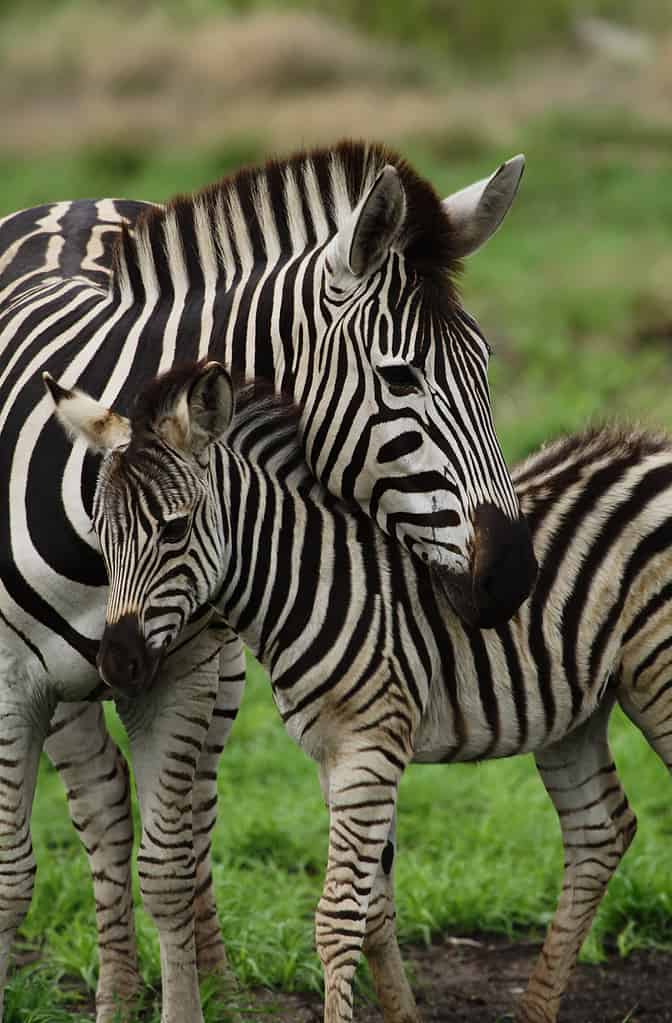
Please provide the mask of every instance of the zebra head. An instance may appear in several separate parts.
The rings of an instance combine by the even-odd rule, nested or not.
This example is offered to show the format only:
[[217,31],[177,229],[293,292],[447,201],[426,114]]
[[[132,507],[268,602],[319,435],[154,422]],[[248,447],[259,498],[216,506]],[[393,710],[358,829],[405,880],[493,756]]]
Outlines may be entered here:
[[58,417],[73,440],[82,436],[91,450],[103,454],[93,505],[93,521],[107,569],[110,586],[106,611],[106,622],[98,657],[98,668],[105,682],[120,692],[132,692],[138,685],[151,683],[167,646],[185,631],[193,614],[209,601],[221,568],[225,527],[221,520],[221,502],[214,499],[210,466],[211,441],[227,427],[233,411],[233,396],[229,377],[218,364],[212,364],[185,384],[185,372],[172,371],[144,390],[130,420],[115,414],[79,390],[65,390],[45,372],[44,380],[56,406]]
[[[537,572],[529,533],[493,426],[488,383],[489,348],[476,323],[460,306],[451,276],[460,259],[478,249],[497,229],[513,201],[525,165],[522,155],[503,164],[496,173],[439,203],[431,188],[404,164],[385,166],[352,211],[343,197],[336,232],[324,249],[322,292],[327,326],[324,358],[297,397],[305,411],[304,444],[310,467],[331,492],[357,502],[383,529],[432,566],[458,614],[469,624],[490,628],[509,620],[530,592]],[[334,205],[338,207],[339,189],[333,184]]]

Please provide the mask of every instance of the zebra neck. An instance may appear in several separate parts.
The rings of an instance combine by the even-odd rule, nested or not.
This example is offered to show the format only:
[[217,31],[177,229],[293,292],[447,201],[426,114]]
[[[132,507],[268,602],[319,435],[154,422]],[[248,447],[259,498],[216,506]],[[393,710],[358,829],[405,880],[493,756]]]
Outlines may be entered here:
[[[117,250],[111,299],[118,306],[133,306],[146,321],[143,333],[149,337],[152,349],[157,338],[161,340],[161,370],[179,362],[210,358],[219,359],[242,379],[262,379],[273,383],[275,389],[293,393],[295,376],[309,372],[297,364],[311,357],[323,325],[317,294],[322,267],[322,247],[307,249],[298,254],[291,250],[268,253],[255,250],[239,236],[223,245],[223,227],[215,221],[196,216],[194,204],[190,228],[169,212],[161,226],[162,244],[157,244],[158,225],[145,229],[142,225],[133,237],[125,230]],[[302,341],[303,360],[297,359],[297,339]],[[283,294],[282,308],[276,296]]]
[[[297,432],[297,409],[277,399],[268,399],[279,404],[267,411],[253,408],[237,417],[226,444],[218,446],[214,468],[216,496],[220,503],[224,534],[221,586],[213,602],[258,657],[265,663],[269,645],[279,647],[303,630],[296,624],[303,605],[312,616],[311,599],[294,603],[298,590],[322,601],[333,555],[335,530],[350,532],[363,516],[329,495],[315,479],[306,463]],[[367,518],[360,525],[365,531],[378,532]],[[330,595],[337,599],[338,579],[329,586]],[[284,636],[275,636],[279,622],[285,622]]]

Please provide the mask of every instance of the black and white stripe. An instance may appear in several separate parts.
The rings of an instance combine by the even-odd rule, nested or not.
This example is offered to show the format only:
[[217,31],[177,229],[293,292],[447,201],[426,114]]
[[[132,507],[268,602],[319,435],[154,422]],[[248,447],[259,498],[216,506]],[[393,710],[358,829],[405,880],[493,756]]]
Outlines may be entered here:
[[[317,941],[327,980],[325,1018],[334,1023],[352,1019],[350,984],[361,948],[369,955],[388,1021],[417,1019],[395,945],[391,838],[398,781],[408,761],[455,763],[534,751],[539,771],[559,814],[565,850],[565,873],[560,904],[516,1018],[527,1023],[553,1023],[572,967],[606,885],[634,836],[636,822],[616,773],[606,734],[610,712],[618,700],[666,764],[672,768],[672,685],[670,681],[670,538],[672,534],[672,441],[664,436],[606,429],[574,436],[543,449],[512,474],[534,537],[540,575],[532,595],[510,622],[486,631],[464,625],[446,600],[440,578],[384,535],[369,519],[335,499],[315,482],[303,459],[293,408],[244,397],[223,442],[213,444],[208,465],[203,448],[192,452],[185,424],[202,413],[185,399],[198,381],[219,378],[221,419],[213,423],[211,439],[230,422],[233,401],[221,367],[211,363],[158,382],[148,396],[157,414],[130,424],[131,446],[106,459],[96,495],[94,520],[104,550],[123,548],[123,581],[111,574],[111,591],[132,584],[137,644],[151,647],[157,621],[164,625],[161,642],[175,639],[183,619],[209,598],[268,668],[277,707],[289,733],[317,762],[332,818],[325,890],[317,912]],[[153,520],[143,522],[141,548],[128,542],[136,529],[137,481],[147,463],[162,469],[151,474]],[[165,537],[178,487],[186,529],[177,552]],[[116,625],[109,624],[101,648],[101,668],[105,674]],[[153,572],[138,571],[145,548],[151,549]],[[168,407],[183,428],[170,430]],[[183,487],[191,473],[191,500],[185,500]]]
[[[97,689],[96,654],[104,619],[106,572],[89,522],[97,460],[80,445],[70,449],[53,419],[41,380],[45,370],[69,387],[80,385],[124,414],[138,386],[177,363],[207,355],[220,357],[236,373],[262,378],[301,402],[303,445],[314,471],[331,491],[354,500],[399,541],[444,569],[466,616],[503,619],[509,616],[532,584],[530,545],[492,426],[486,376],[488,346],[457,300],[454,277],[460,257],[480,246],[498,226],[516,192],[523,162],[516,157],[490,178],[441,201],[401,159],[378,146],[346,144],[251,170],[161,208],[141,203],[107,200],[54,203],[15,214],[0,222],[0,707],[7,703],[25,731],[0,782],[0,794],[13,792],[12,770],[25,780],[17,806],[27,815],[34,781],[31,767],[57,701],[82,701]],[[204,959],[199,918],[194,924],[190,900],[175,903],[174,918],[168,920],[151,873],[181,876],[185,893],[193,884],[193,865],[173,851],[193,830],[185,803],[174,822],[165,818],[157,793],[165,756],[183,757],[196,780],[210,772],[192,751],[221,747],[241,693],[243,665],[241,645],[229,636],[219,695],[210,634],[164,664],[162,686],[184,678],[191,657],[195,690],[182,689],[200,708],[186,732],[168,703],[127,712],[143,808],[143,855],[148,865],[143,891],[159,924],[164,968],[164,1022],[201,1016],[191,958],[225,966],[212,952],[212,922],[204,932],[209,951]],[[71,812],[91,854],[102,952],[97,1023],[113,1019],[116,1001],[138,983],[130,921],[131,823],[127,784],[118,752],[108,739],[100,708],[58,704],[48,747],[71,793]],[[28,848],[20,869],[9,866],[0,885],[0,986],[13,935],[27,904],[33,858]],[[497,563],[498,543],[487,542],[494,521],[521,567],[512,586],[510,566]],[[213,818],[212,799],[204,796],[194,817],[193,832],[207,831]],[[140,737],[151,708],[160,718]],[[145,746],[159,743],[153,767]],[[19,906],[12,894],[17,883],[24,892]],[[11,728],[0,741],[14,743]]]

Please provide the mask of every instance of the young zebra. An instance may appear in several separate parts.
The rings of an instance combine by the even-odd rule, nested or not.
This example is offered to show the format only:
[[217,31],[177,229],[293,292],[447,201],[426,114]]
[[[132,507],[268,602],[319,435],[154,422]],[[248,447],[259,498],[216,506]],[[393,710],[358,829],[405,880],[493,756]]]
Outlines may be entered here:
[[351,983],[360,949],[369,957],[387,1023],[409,1023],[419,1018],[403,974],[394,932],[391,839],[399,778],[409,761],[467,761],[534,751],[540,773],[559,815],[565,850],[565,873],[559,906],[516,1018],[523,1023],[554,1022],[567,980],[605,887],[635,833],[635,820],[617,776],[607,742],[607,722],[617,699],[667,764],[672,763],[672,689],[669,678],[672,511],[672,442],[660,435],[604,430],[568,438],[541,450],[513,474],[534,538],[540,576],[532,597],[509,623],[487,632],[463,625],[437,575],[386,536],[360,513],[329,495],[306,468],[296,433],[297,415],[290,405],[244,393],[234,417],[230,378],[213,362],[168,374],[142,393],[131,421],[110,418],[106,408],[48,381],[60,419],[72,436],[82,436],[95,448],[106,447],[94,503],[94,523],[111,577],[106,626],[98,662],[104,679],[114,687],[149,686],[163,651],[198,607],[211,600],[270,672],[276,704],[289,733],[317,763],[331,818],[326,882],[316,915],[316,940],[325,973],[325,1022],[342,1023],[352,1018]]
[[[487,382],[488,346],[456,295],[455,278],[461,260],[496,231],[515,196],[525,161],[515,156],[489,177],[443,199],[401,159],[380,145],[347,142],[247,169],[163,207],[113,200],[62,202],[22,211],[0,220],[0,744],[4,748],[0,795],[0,1012],[12,941],[31,901],[35,869],[30,836],[30,814],[40,750],[44,743],[67,788],[70,810],[91,862],[99,940],[97,1023],[115,1023],[119,1001],[128,1002],[141,984],[134,943],[131,883],[132,823],[127,765],[106,730],[96,658],[108,591],[105,567],[89,524],[97,464],[81,445],[71,450],[53,417],[40,377],[45,370],[126,412],[137,389],[170,366],[208,356],[292,396],[302,406],[301,443],[315,474],[331,492],[356,501],[386,532],[447,572],[463,613],[472,621],[505,621],[528,594],[536,574],[531,544],[493,427]],[[142,815],[140,883],[144,906],[157,923],[162,963],[163,1023],[203,1023],[197,974],[227,971],[212,891],[208,845],[216,808],[215,763],[239,704],[244,682],[244,653],[238,637],[205,628],[162,666],[162,682],[173,681],[172,698],[147,703],[143,728],[126,721]],[[182,777],[166,807],[164,783],[178,760]]]

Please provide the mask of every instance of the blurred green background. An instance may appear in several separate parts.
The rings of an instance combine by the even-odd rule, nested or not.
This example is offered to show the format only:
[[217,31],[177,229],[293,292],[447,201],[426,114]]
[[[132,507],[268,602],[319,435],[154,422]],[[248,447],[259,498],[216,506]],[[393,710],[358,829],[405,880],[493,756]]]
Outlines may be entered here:
[[[627,419],[672,428],[672,4],[667,0],[530,0],[512,5],[493,0],[295,0],[172,0],[151,4],[117,0],[0,0],[0,214],[40,202],[103,194],[157,200],[202,186],[242,164],[348,136],[377,139],[397,148],[445,194],[489,173],[508,156],[524,150],[529,163],[518,199],[501,232],[467,263],[462,292],[494,347],[491,376],[495,417],[507,456],[514,461],[545,440],[598,420]],[[473,768],[412,768],[404,779],[400,814],[399,926],[405,940],[486,929],[512,933],[543,928],[555,903],[561,860],[557,824],[528,759]],[[215,839],[216,878],[226,940],[242,981],[291,988],[316,987],[321,976],[312,947],[312,911],[319,893],[326,846],[326,821],[313,768],[284,736],[258,669],[253,668],[245,706],[221,768],[222,807]],[[45,764],[36,803],[34,832],[40,868],[34,905],[23,932],[29,965],[15,975],[8,999],[7,1020],[69,1020],[90,1010],[96,968],[93,906],[84,859],[67,819],[60,782]],[[672,945],[671,791],[662,768],[620,717],[613,727],[617,761],[640,822],[640,833],[611,888],[586,950],[590,959],[602,955],[605,941],[625,952],[636,945]],[[151,925],[139,913],[143,969],[149,984],[158,983],[158,955]],[[159,1018],[150,996],[146,1019]]]

